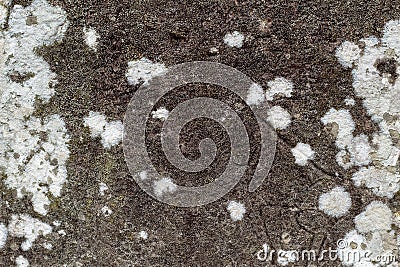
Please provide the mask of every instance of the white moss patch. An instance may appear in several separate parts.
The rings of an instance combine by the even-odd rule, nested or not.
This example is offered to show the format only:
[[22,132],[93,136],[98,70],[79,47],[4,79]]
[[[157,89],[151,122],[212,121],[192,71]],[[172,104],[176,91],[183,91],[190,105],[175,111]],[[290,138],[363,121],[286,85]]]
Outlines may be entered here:
[[164,64],[154,63],[150,60],[146,58],[142,58],[135,61],[128,62],[128,69],[126,75],[127,80],[130,85],[137,85],[142,82],[146,84],[154,77],[161,75],[167,71],[167,69]]
[[[65,165],[69,155],[68,145],[69,137],[62,118],[57,115],[50,115],[43,120],[33,116],[35,100],[39,99],[46,103],[53,95],[56,82],[56,75],[50,71],[48,63],[35,54],[34,50],[44,45],[50,45],[57,41],[61,41],[68,26],[65,13],[61,8],[52,6],[43,0],[36,0],[26,7],[15,5],[10,13],[8,30],[0,33],[0,52],[1,56],[0,65],[0,107],[2,111],[0,115],[0,170],[6,178],[2,181],[8,188],[17,190],[17,198],[29,195],[35,211],[43,215],[47,215],[47,209],[50,202],[48,194],[59,197],[63,186],[67,178],[67,173]],[[21,82],[15,82],[11,77],[14,73],[26,78]],[[35,16],[36,24],[28,25],[28,16]]]
[[152,116],[153,118],[163,120],[163,121],[167,119],[169,115],[169,111],[166,108],[162,107],[158,109],[157,110],[152,112]]
[[300,142],[293,148],[291,150],[292,153],[295,158],[295,163],[301,166],[305,166],[307,164],[308,160],[313,160],[315,155],[315,152],[314,152],[309,144],[305,144]]
[[122,121],[115,121],[107,122],[106,117],[102,114],[98,112],[94,112],[90,111],[89,116],[84,118],[84,125],[90,129],[92,139],[101,136],[101,142],[104,148],[109,149],[114,146],[122,142],[123,134],[124,127]]
[[231,33],[227,33],[224,37],[224,42],[227,46],[232,47],[240,48],[243,46],[243,42],[245,38],[240,32],[236,31],[235,31]]
[[172,193],[177,190],[177,185],[169,178],[162,178],[162,179],[155,181],[153,187],[154,193],[159,197],[166,193]]
[[32,246],[33,242],[40,236],[46,236],[52,232],[52,227],[49,225],[40,221],[40,220],[33,218],[25,213],[20,215],[13,215],[10,222],[8,226],[8,231],[11,236],[25,238],[25,241],[22,242],[21,247],[22,250],[25,251],[29,250]]
[[243,219],[244,215],[246,212],[245,206],[242,203],[234,201],[230,201],[228,204],[227,209],[229,211],[231,219],[234,221],[238,221]]
[[85,42],[92,50],[97,51],[98,41],[98,40],[100,37],[99,35],[94,28],[88,28],[84,27],[83,30]]
[[279,106],[274,106],[268,111],[267,116],[267,121],[276,129],[282,130],[287,128],[290,125],[291,121],[291,116],[288,111],[287,111],[283,108]]
[[255,83],[253,83],[248,90],[246,101],[247,105],[259,105],[264,102],[265,98],[263,88],[259,85]]
[[266,98],[269,102],[273,100],[275,96],[281,96],[288,97],[288,98],[292,96],[293,88],[293,83],[290,81],[282,77],[278,77],[273,80],[267,83],[268,87],[267,91],[266,92]]
[[8,230],[6,226],[2,223],[0,223],[0,249],[1,249],[5,246],[7,239],[8,234]]
[[357,45],[351,42],[347,41],[346,41],[341,44],[341,45],[336,51],[336,58],[337,56],[339,62],[345,67],[352,67],[352,64],[355,62],[359,59],[361,50],[360,49]]
[[20,255],[15,259],[16,267],[28,267],[30,265],[28,260],[21,255]]
[[351,207],[352,203],[350,194],[345,191],[343,187],[335,187],[330,191],[321,195],[319,198],[319,209],[329,216],[340,217],[344,215],[348,212]]

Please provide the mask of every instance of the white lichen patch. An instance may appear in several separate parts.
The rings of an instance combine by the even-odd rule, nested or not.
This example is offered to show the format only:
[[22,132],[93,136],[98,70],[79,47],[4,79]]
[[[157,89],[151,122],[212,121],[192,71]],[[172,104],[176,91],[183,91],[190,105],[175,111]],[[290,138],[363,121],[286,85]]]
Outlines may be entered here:
[[374,151],[371,147],[367,136],[363,134],[355,137],[352,135],[355,128],[355,124],[349,111],[344,109],[338,110],[331,108],[321,120],[324,125],[331,125],[333,130],[335,129],[336,140],[335,144],[340,150],[336,156],[336,160],[339,165],[345,169],[347,169],[353,166],[367,166],[371,161],[371,153]]
[[267,116],[267,120],[271,125],[273,127],[276,129],[281,130],[285,129],[290,125],[291,121],[291,116],[288,111],[283,108],[280,106],[273,106],[272,108],[268,110]]
[[145,231],[143,230],[139,232],[138,235],[139,238],[144,240],[148,239],[148,233]]
[[5,245],[7,240],[8,234],[8,230],[6,226],[2,223],[0,223],[0,249],[2,249]]
[[293,83],[290,81],[282,77],[278,77],[273,80],[268,82],[267,84],[268,88],[266,92],[266,99],[269,101],[273,101],[274,97],[277,96],[281,96],[285,97],[290,98],[293,91]]
[[399,191],[400,176],[392,173],[384,169],[379,169],[373,166],[366,168],[367,167],[362,168],[352,175],[352,179],[356,186],[365,186],[373,191],[377,195],[383,197],[393,198],[395,193]]
[[263,103],[265,99],[263,88],[259,85],[255,83],[253,83],[248,90],[246,101],[247,105],[259,105]]
[[104,148],[109,149],[113,146],[117,145],[121,142],[122,142],[124,127],[122,122],[120,121],[113,121],[108,123],[105,127],[105,129],[101,134],[101,142]]
[[300,142],[293,148],[291,150],[292,153],[295,158],[295,163],[301,166],[305,166],[307,164],[308,160],[313,160],[315,155],[315,152],[314,152],[309,144],[305,144]]
[[90,111],[88,116],[84,118],[84,125],[90,129],[92,139],[93,138],[95,138],[101,135],[104,131],[107,124],[107,120],[104,114],[97,112]]
[[84,126],[88,127],[90,131],[92,138],[96,138],[100,136],[101,138],[101,142],[104,148],[109,149],[112,147],[117,145],[122,142],[123,134],[124,127],[122,121],[115,121],[107,122],[106,118],[102,113],[90,111],[88,116],[84,118]]
[[[373,202],[366,207],[365,211],[358,215],[355,219],[356,230],[353,230],[345,236],[341,243],[346,245],[338,249],[338,256],[345,266],[390,266],[394,267],[394,255],[397,255],[398,250],[397,243],[396,231],[392,230],[391,226],[393,222],[393,215],[389,208],[381,202]],[[382,261],[383,258],[391,255],[393,260],[385,262]],[[357,255],[357,258],[352,257],[348,257],[348,255]]]
[[104,196],[105,195],[105,191],[106,191],[110,188],[104,183],[100,182],[99,185],[99,192],[100,196]]
[[357,231],[361,233],[368,233],[381,230],[391,230],[392,218],[392,213],[388,206],[381,202],[374,201],[367,206],[364,212],[356,216],[354,220]]
[[225,44],[230,47],[233,47],[240,48],[243,46],[243,42],[245,38],[240,32],[236,31],[234,31],[234,32],[226,34],[223,39]]
[[3,28],[6,21],[7,16],[9,7],[10,7],[11,1],[9,0],[0,0],[0,28]]
[[102,214],[106,217],[110,216],[113,212],[112,211],[108,206],[105,206],[101,208],[101,210]]
[[245,206],[242,203],[234,201],[230,201],[228,204],[227,209],[229,211],[231,219],[234,221],[238,221],[243,219],[244,215],[246,212]]
[[20,255],[15,259],[16,267],[28,267],[30,265],[28,260],[24,257],[21,255]]
[[166,193],[172,193],[176,191],[177,187],[177,185],[169,178],[161,178],[161,179],[154,182],[153,187],[154,193],[159,197]]
[[352,98],[348,98],[350,97],[346,98],[345,99],[344,101],[345,105],[350,106],[354,106],[355,104],[355,100]]
[[344,215],[348,212],[351,207],[352,203],[350,194],[345,191],[343,187],[335,187],[330,191],[321,195],[319,198],[319,210],[323,211],[326,214],[333,217],[340,217]]
[[[57,115],[50,115],[42,120],[33,116],[35,100],[39,99],[46,103],[53,95],[56,82],[56,75],[50,71],[49,64],[36,54],[34,50],[44,45],[50,45],[57,41],[61,41],[68,26],[65,13],[61,8],[52,6],[43,0],[36,0],[26,7],[15,5],[10,13],[8,29],[0,33],[0,52],[2,56],[0,62],[0,107],[1,111],[0,118],[0,170],[6,178],[2,181],[8,188],[16,190],[18,199],[29,195],[35,211],[43,215],[47,215],[47,208],[50,203],[49,194],[59,198],[63,186],[67,179],[66,162],[69,156],[68,144],[69,138],[62,118]],[[16,81],[12,77],[16,75],[24,78],[20,81]]]
[[10,222],[8,226],[8,231],[11,236],[25,238],[25,241],[22,242],[21,247],[22,250],[25,251],[29,250],[32,246],[33,242],[40,236],[46,236],[52,232],[52,227],[49,225],[40,221],[40,220],[33,218],[25,213],[20,215],[13,215]]
[[152,117],[156,119],[160,119],[160,120],[164,121],[168,118],[169,114],[169,112],[166,108],[162,107],[160,108],[159,108],[155,111],[152,112]]
[[[341,157],[338,161],[343,163],[344,167],[348,168],[352,166],[370,166],[361,169],[353,175],[353,180],[357,186],[364,185],[372,190],[376,195],[391,198],[399,191],[400,174],[397,166],[400,153],[400,144],[398,140],[400,129],[400,84],[398,80],[399,70],[400,46],[398,41],[400,37],[400,21],[396,20],[387,22],[384,28],[383,36],[381,40],[373,36],[359,40],[365,45],[359,48],[356,44],[345,41],[339,48],[336,54],[340,63],[346,67],[353,67],[352,72],[354,93],[360,98],[368,114],[380,129],[372,135],[372,141],[362,134],[357,138],[351,138],[352,142],[349,143],[350,137],[346,138],[346,142],[340,149],[348,151],[341,151]],[[351,136],[348,131],[346,136]]]
[[128,62],[128,69],[126,75],[127,80],[130,85],[137,85],[142,82],[146,84],[154,77],[159,76],[165,73],[167,69],[164,64],[154,63],[150,60],[146,58],[142,58],[135,61]]
[[92,50],[97,51],[98,41],[98,40],[100,37],[99,35],[94,28],[88,28],[84,27],[83,30],[85,42]]
[[341,44],[341,45],[336,51],[336,58],[337,56],[339,62],[345,67],[352,67],[352,64],[355,62],[359,59],[361,50],[360,49],[357,45],[351,42],[347,41],[346,41]]

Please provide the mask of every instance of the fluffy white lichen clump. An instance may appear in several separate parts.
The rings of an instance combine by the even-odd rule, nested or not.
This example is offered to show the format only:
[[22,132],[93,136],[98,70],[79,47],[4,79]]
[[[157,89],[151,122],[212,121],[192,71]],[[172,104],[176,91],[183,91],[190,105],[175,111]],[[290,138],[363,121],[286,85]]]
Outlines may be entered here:
[[231,33],[227,33],[224,37],[224,43],[230,47],[233,47],[240,48],[243,46],[243,42],[245,38],[240,32],[236,31],[235,31]]
[[291,94],[293,90],[293,83],[290,81],[282,77],[278,77],[273,80],[267,83],[268,87],[267,91],[266,92],[266,98],[268,101],[272,101],[276,95],[280,96],[281,95],[285,97],[289,97],[293,96]]
[[[61,41],[68,25],[66,14],[61,8],[52,6],[43,0],[36,0],[26,7],[15,5],[10,12],[8,29],[0,33],[0,110],[0,171],[6,178],[2,181],[8,188],[16,190],[18,198],[29,195],[35,211],[43,215],[47,215],[47,208],[50,203],[49,194],[59,198],[62,187],[67,180],[66,162],[69,156],[68,144],[69,138],[62,118],[57,115],[51,115],[42,119],[33,116],[35,101],[39,99],[46,103],[53,95],[56,82],[56,75],[50,71],[49,65],[33,51],[44,45],[50,45],[57,41]],[[12,75],[18,75],[24,78],[20,81],[15,81]],[[35,24],[29,23],[29,17],[35,17]]]
[[22,250],[25,251],[29,250],[32,246],[33,243],[40,235],[45,236],[52,232],[52,227],[49,225],[40,221],[40,220],[33,218],[26,214],[20,215],[13,215],[10,222],[8,226],[8,230],[10,235],[16,237],[21,237],[26,239],[22,242],[21,247]]
[[104,148],[109,149],[114,146],[119,144],[122,140],[123,136],[123,131],[124,129],[122,121],[115,121],[107,122],[106,117],[102,114],[98,112],[94,112],[90,111],[89,116],[84,118],[84,125],[90,129],[92,139],[101,136],[101,142]]
[[336,56],[341,64],[345,67],[351,67],[354,62],[356,62],[360,56],[360,52],[361,52],[360,48],[355,44],[351,42],[347,41],[346,41],[341,44],[341,45],[336,51]]
[[259,85],[255,83],[253,83],[248,90],[246,101],[247,105],[259,105],[265,100],[263,88]]
[[244,215],[246,211],[245,207],[242,203],[234,201],[230,201],[228,204],[227,209],[229,211],[231,219],[234,221],[242,220]]
[[309,144],[305,144],[300,142],[293,148],[291,150],[292,153],[295,158],[295,163],[301,166],[305,166],[307,164],[308,160],[310,160],[314,159],[315,152],[314,152]]
[[343,187],[335,187],[330,191],[321,195],[319,198],[319,209],[329,216],[340,217],[346,214],[350,208],[352,204],[351,197],[349,193],[345,191]]
[[154,77],[159,76],[168,71],[164,64],[154,63],[150,60],[146,58],[142,58],[135,61],[128,62],[128,69],[126,75],[127,80],[130,85],[137,85],[141,82],[145,82],[143,83],[146,84]]
[[158,109],[157,110],[152,112],[152,116],[153,118],[163,120],[163,121],[167,119],[169,115],[169,111],[166,108],[162,107]]
[[172,193],[176,191],[177,187],[177,185],[169,178],[161,178],[160,180],[154,181],[153,188],[155,194],[160,197],[161,196],[166,193]]
[[0,28],[3,28],[6,21],[8,10],[9,7],[11,3],[11,0],[0,0]]
[[291,116],[288,111],[283,108],[280,106],[273,106],[269,111],[268,109],[267,117],[267,121],[276,129],[282,130],[287,128],[290,125],[291,121]]
[[85,41],[88,46],[95,51],[97,51],[98,39],[100,37],[94,28],[88,28],[84,27],[83,30]]

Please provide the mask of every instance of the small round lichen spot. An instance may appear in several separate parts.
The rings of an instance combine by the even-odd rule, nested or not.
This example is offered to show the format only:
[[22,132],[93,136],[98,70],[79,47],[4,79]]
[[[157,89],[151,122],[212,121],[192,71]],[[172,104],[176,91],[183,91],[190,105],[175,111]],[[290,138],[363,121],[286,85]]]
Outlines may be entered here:
[[260,105],[263,101],[264,103],[264,95],[263,88],[259,85],[255,83],[253,83],[248,90],[248,92],[246,100],[247,105]]
[[237,221],[242,220],[244,215],[246,211],[245,207],[242,203],[234,201],[230,201],[228,204],[227,209],[229,211],[231,219],[234,221]]
[[153,189],[156,196],[160,197],[165,193],[172,193],[177,190],[177,185],[169,178],[162,178],[162,179],[155,181],[153,185]]
[[101,211],[105,217],[106,217],[110,216],[113,212],[112,211],[108,206],[103,206],[105,207],[102,207]]
[[231,33],[227,33],[224,37],[224,43],[230,47],[233,47],[240,48],[243,46],[243,42],[245,38],[240,32],[236,31],[235,31]]
[[346,214],[349,210],[352,204],[351,197],[349,193],[345,191],[343,187],[336,187],[330,191],[321,195],[319,198],[319,210],[323,211],[326,214],[333,217],[340,217]]
[[101,142],[104,148],[109,149],[113,146],[118,145],[122,140],[124,127],[122,122],[120,121],[113,121],[109,123],[108,122],[103,133],[101,133]]
[[19,255],[15,260],[16,266],[19,267],[28,267],[30,265],[28,260],[21,255]]
[[167,70],[164,64],[154,63],[150,60],[146,58],[142,58],[135,61],[128,62],[128,69],[126,75],[127,80],[130,85],[137,85],[143,81],[145,86],[151,79],[157,76],[164,74]]
[[162,107],[160,108],[159,108],[155,111],[152,112],[152,117],[156,119],[160,119],[160,120],[164,121],[168,118],[169,114],[169,112],[166,108]]
[[336,58],[337,56],[339,62],[342,66],[350,68],[354,62],[355,62],[360,58],[360,54],[361,50],[357,45],[351,42],[347,41],[345,41],[337,48],[336,53]]
[[145,240],[148,238],[148,233],[145,231],[143,230],[139,232],[138,235],[139,238]]
[[307,164],[308,160],[313,160],[315,155],[315,152],[314,152],[309,144],[305,144],[300,142],[293,148],[291,150],[292,153],[295,158],[295,163],[301,166],[305,166]]
[[97,51],[98,41],[98,40],[100,37],[99,35],[94,28],[88,28],[84,27],[83,29],[85,41],[86,43],[92,50]]
[[282,77],[278,77],[273,80],[267,83],[268,87],[267,91],[266,92],[266,98],[268,101],[272,101],[276,95],[281,96],[287,97],[287,98],[291,97],[291,93],[293,92],[293,83],[290,81]]
[[276,129],[282,130],[285,129],[290,125],[291,121],[291,116],[288,111],[279,106],[274,106],[268,111],[267,116],[267,121]]

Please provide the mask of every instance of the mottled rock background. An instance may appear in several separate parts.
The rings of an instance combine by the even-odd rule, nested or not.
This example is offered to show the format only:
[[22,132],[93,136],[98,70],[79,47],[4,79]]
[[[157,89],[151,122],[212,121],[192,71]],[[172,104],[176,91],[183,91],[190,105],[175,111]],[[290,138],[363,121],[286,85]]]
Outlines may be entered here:
[[[373,35],[380,37],[384,23],[389,20],[400,18],[400,1],[234,1],[107,1],[61,1],[51,0],[52,4],[59,5],[67,12],[70,25],[63,42],[37,51],[51,66],[51,70],[59,76],[55,94],[49,104],[37,104],[37,116],[52,113],[62,114],[71,137],[68,184],[64,188],[61,198],[53,200],[46,221],[61,220],[67,235],[63,238],[55,232],[43,239],[53,240],[53,250],[46,250],[36,242],[31,250],[24,254],[32,266],[137,266],[266,266],[255,257],[264,242],[277,249],[318,249],[334,246],[337,240],[354,227],[353,218],[373,199],[381,200],[366,189],[356,188],[350,180],[351,171],[346,172],[336,164],[335,138],[319,120],[331,107],[342,108],[346,97],[356,98],[356,106],[351,112],[356,123],[356,132],[372,133],[376,128],[367,115],[359,99],[353,95],[351,71],[341,67],[335,56],[335,49],[345,40],[356,42],[361,38]],[[127,62],[144,57],[168,66],[188,61],[203,60],[219,62],[237,68],[262,86],[278,75],[294,81],[293,98],[281,98],[274,102],[288,110],[293,117],[291,127],[280,132],[275,161],[269,175],[260,188],[254,194],[247,191],[249,177],[243,180],[224,198],[206,206],[195,208],[177,208],[157,202],[139,188],[127,170],[121,145],[106,151],[98,140],[91,140],[89,130],[83,126],[83,119],[91,110],[105,113],[108,118],[122,120],[127,106],[137,87],[128,85],[125,77]],[[318,210],[318,196],[339,184],[351,193],[353,204],[350,212],[340,219],[331,218]],[[296,165],[290,150],[298,141],[310,144],[316,152],[316,159],[306,167]],[[245,204],[247,211],[243,220],[233,223],[225,207],[230,199]],[[17,238],[10,238],[7,247],[0,252],[1,266],[10,266],[18,252]],[[247,37],[242,48],[230,48],[223,43],[224,34],[236,30]],[[83,27],[93,27],[100,36],[97,52],[89,49],[83,39]],[[27,199],[25,207],[21,202],[0,214],[4,218],[20,211],[33,211]],[[98,196],[98,182],[105,182],[110,187],[105,197]],[[113,210],[112,216],[104,217],[100,210],[105,204]],[[137,239],[137,232],[146,230],[150,237],[146,240]],[[13,192],[0,187],[5,200],[13,198]],[[340,262],[322,262],[314,266],[339,266]],[[394,208],[399,203],[398,195],[389,204]],[[14,4],[28,5],[30,1],[14,1]],[[217,54],[209,52],[212,47],[218,48]],[[299,266],[313,266],[300,261]],[[203,90],[217,90],[208,87],[203,86]]]

